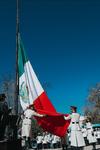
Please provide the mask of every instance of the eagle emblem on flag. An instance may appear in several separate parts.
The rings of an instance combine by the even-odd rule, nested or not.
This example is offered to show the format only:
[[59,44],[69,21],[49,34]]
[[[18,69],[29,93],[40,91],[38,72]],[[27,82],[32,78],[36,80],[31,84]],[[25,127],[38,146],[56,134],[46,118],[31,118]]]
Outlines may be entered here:
[[23,81],[19,89],[19,94],[21,98],[24,103],[28,103],[29,105],[29,94],[28,87],[24,81]]

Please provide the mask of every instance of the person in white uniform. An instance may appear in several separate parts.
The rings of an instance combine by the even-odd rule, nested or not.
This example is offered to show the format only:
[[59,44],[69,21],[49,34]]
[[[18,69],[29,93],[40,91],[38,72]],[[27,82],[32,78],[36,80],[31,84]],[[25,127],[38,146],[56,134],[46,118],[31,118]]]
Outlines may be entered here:
[[71,118],[70,127],[70,132],[71,130],[70,137],[71,145],[71,149],[76,150],[74,149],[82,150],[85,145],[85,143],[82,133],[79,123],[80,117],[79,113],[77,113],[77,107],[73,106],[71,106],[71,113],[68,117],[64,116],[65,121],[66,120],[70,120]]
[[53,140],[52,141],[53,147],[54,149],[58,148],[57,145],[58,140],[58,136],[54,135],[53,136]]
[[99,145],[100,143],[100,128],[97,128],[97,139]]
[[48,149],[48,132],[44,132],[43,135],[43,142],[42,140],[43,145],[43,149]]
[[97,140],[97,143],[100,144],[100,128],[95,128],[94,134]]
[[47,146],[49,150],[52,146],[53,135],[52,134],[48,132],[47,135]]
[[85,126],[83,125],[81,128],[83,136],[85,141],[85,145],[88,146],[89,144],[88,140],[87,139],[87,130]]
[[32,135],[32,128],[31,128],[33,116],[43,117],[47,115],[37,113],[34,108],[33,105],[31,105],[28,107],[27,108],[24,112],[24,118],[22,124],[22,137],[24,137],[27,145],[30,149],[31,148],[31,144],[30,140]]
[[37,150],[43,149],[42,148],[42,143],[43,137],[42,133],[38,133],[37,138],[36,136],[37,144]]
[[97,142],[96,138],[94,134],[93,128],[91,123],[91,119],[89,118],[87,118],[86,123],[87,134],[87,138],[89,142],[89,144],[92,144],[93,146],[93,150],[97,149],[96,148],[96,142]]

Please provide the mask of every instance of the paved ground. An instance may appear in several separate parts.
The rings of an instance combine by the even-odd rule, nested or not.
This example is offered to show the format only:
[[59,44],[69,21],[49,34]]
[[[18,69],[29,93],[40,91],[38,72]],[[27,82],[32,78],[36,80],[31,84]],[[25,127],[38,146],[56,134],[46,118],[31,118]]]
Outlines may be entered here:
[[[94,148],[92,146],[88,146],[83,149],[85,150],[92,150]],[[99,150],[100,150],[100,145],[96,145],[96,149]]]
[[[83,149],[85,150],[93,150],[92,146],[88,146]],[[100,150],[100,145],[96,145],[96,150]],[[47,150],[62,150],[62,148],[58,148],[60,149],[44,149]],[[69,147],[68,150],[71,150]],[[32,150],[34,149],[30,149],[28,150]]]

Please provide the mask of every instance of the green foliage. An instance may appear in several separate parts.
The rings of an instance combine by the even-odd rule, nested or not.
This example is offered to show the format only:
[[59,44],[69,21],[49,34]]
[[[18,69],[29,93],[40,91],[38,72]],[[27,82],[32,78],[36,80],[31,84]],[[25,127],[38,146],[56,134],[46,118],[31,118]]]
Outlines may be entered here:
[[35,119],[33,119],[32,122],[32,132],[33,138],[35,135],[36,137],[38,133],[42,133],[43,131],[41,127],[40,127]]

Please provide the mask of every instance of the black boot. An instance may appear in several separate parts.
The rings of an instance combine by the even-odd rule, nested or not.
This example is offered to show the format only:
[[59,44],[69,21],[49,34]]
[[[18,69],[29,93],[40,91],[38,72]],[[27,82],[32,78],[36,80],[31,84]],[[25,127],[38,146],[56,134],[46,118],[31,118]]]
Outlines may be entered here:
[[96,145],[97,144],[93,143],[93,150],[96,150]]
[[32,148],[31,141],[30,137],[28,137],[28,147],[31,148]]
[[65,144],[62,145],[62,150],[67,150],[68,148],[69,147]]
[[67,150],[68,148],[67,144],[66,146],[65,144],[65,149]]
[[63,143],[62,146],[62,150],[65,150],[65,147]]

